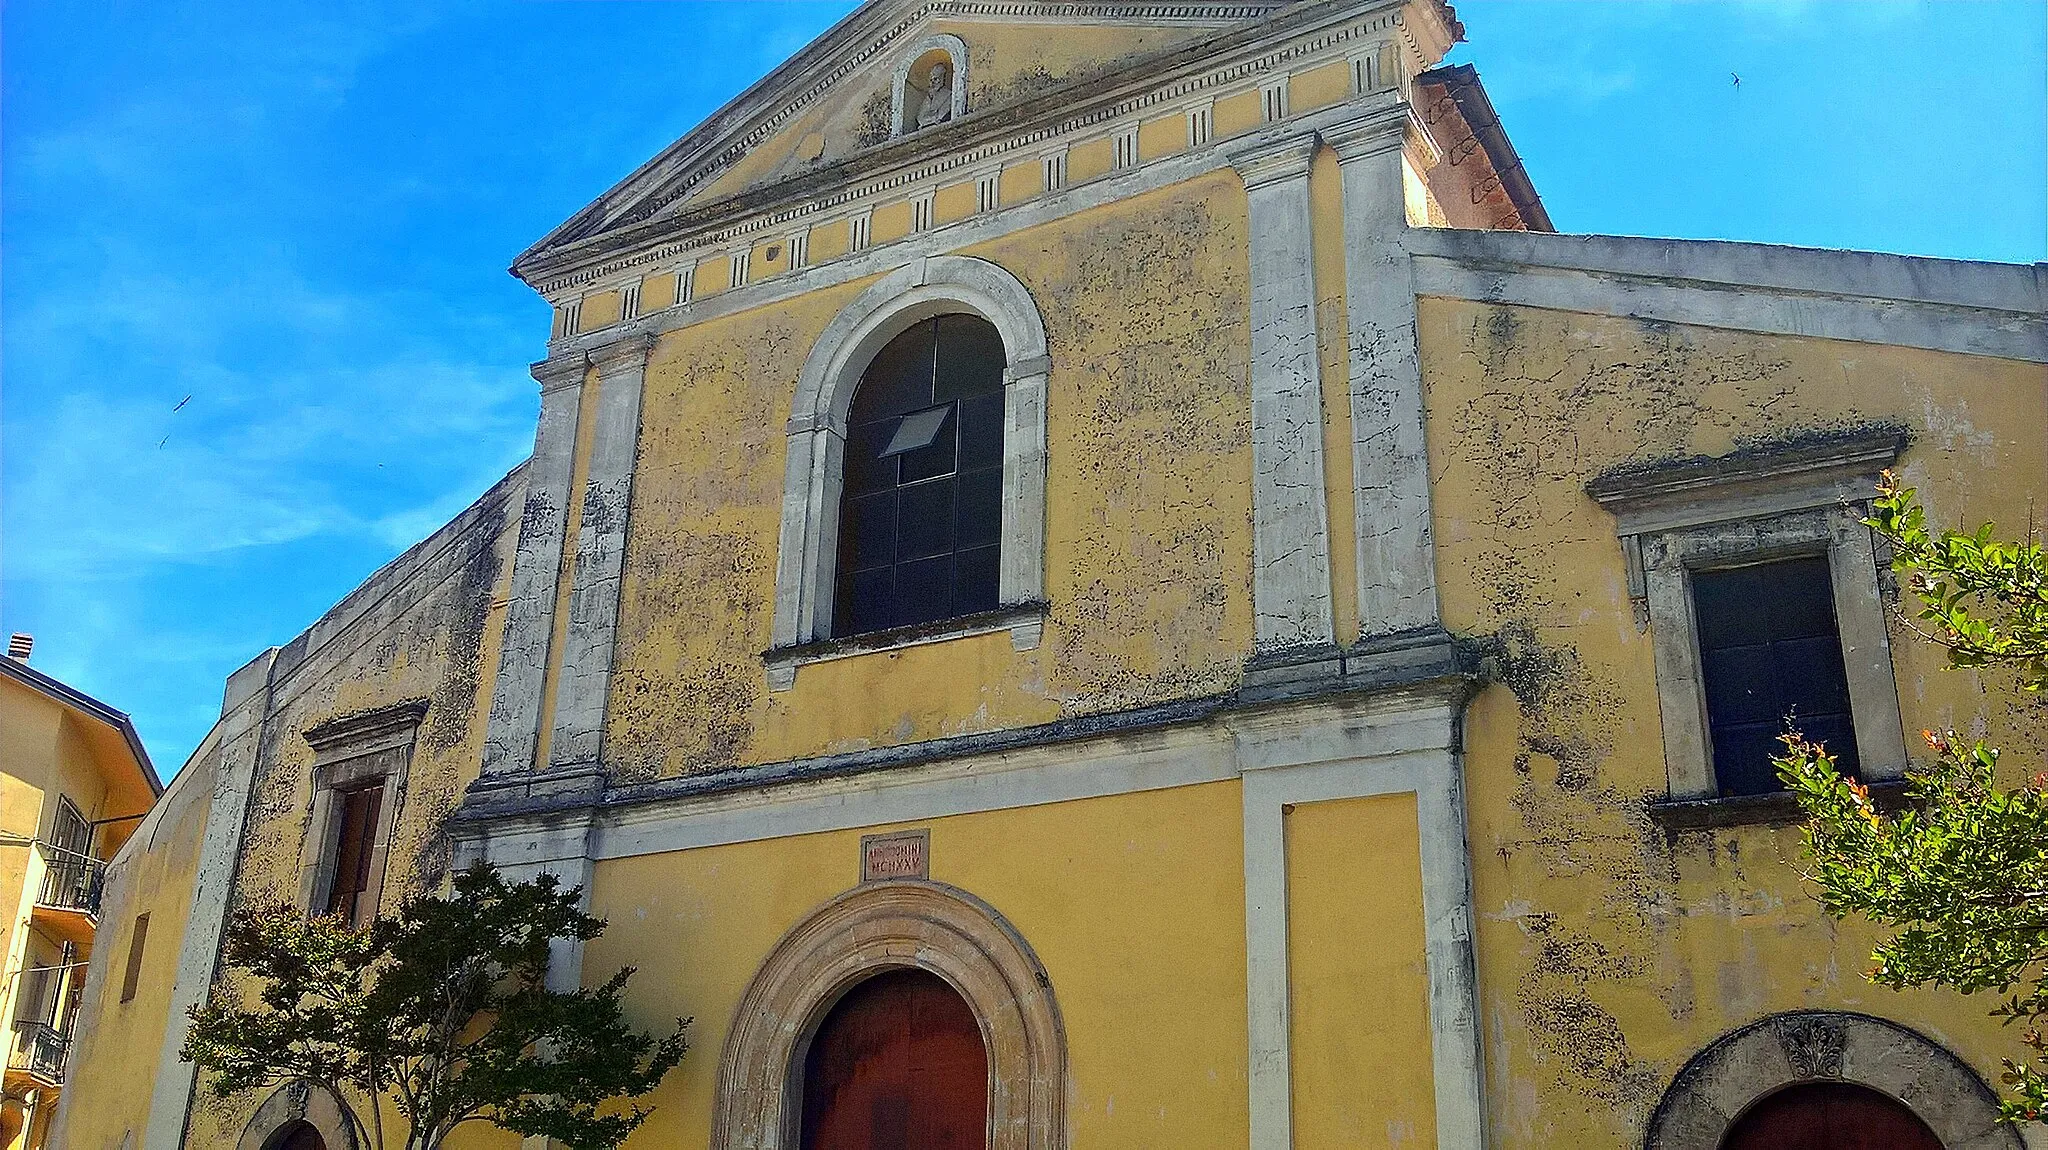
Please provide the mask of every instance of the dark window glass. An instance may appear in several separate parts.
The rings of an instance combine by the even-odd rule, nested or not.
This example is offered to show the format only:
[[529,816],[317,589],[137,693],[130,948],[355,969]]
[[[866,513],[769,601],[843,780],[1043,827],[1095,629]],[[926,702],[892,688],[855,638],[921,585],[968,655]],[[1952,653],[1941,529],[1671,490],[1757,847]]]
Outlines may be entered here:
[[1004,419],[1004,347],[994,327],[975,316],[947,315],[919,323],[884,346],[863,375],[849,413],[834,614],[836,634],[844,636],[943,619],[997,607]]
[[1824,743],[1845,772],[1855,773],[1857,765],[1845,670],[1834,612],[1828,560],[1817,556],[1693,574],[1693,587],[1716,782],[1723,796],[1757,794],[1782,789],[1770,759],[1784,749],[1778,739],[1790,726],[1812,741]]

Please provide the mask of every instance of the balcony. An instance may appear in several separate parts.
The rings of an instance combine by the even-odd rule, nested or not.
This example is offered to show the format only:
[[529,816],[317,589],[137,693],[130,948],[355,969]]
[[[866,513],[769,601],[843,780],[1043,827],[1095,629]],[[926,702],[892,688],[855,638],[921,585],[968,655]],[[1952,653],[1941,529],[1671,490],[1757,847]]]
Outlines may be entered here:
[[15,1040],[9,1054],[7,1066],[7,1079],[16,1080],[24,1076],[43,1088],[54,1088],[62,1084],[70,1037],[54,1025],[37,1021],[22,1021],[15,1024]]
[[32,912],[35,923],[60,940],[73,943],[82,951],[89,949],[95,930],[105,878],[105,863],[84,854],[39,841],[38,846],[45,858],[45,867]]

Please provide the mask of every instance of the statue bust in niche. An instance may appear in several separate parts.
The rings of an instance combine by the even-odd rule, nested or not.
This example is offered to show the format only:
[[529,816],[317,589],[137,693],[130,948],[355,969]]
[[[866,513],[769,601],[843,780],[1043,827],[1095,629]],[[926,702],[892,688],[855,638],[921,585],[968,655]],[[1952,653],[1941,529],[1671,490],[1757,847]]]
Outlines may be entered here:
[[918,110],[915,127],[920,130],[951,120],[953,111],[953,81],[951,65],[946,61],[940,60],[932,66]]

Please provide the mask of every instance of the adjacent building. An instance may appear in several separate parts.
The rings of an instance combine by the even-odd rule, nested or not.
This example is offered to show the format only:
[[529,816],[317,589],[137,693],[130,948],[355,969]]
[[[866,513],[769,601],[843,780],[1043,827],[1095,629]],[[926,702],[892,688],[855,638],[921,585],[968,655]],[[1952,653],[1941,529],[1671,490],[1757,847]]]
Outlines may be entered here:
[[1954,671],[1896,621],[1897,588],[1860,515],[1881,470],[1918,484],[1934,520],[2021,526],[2048,494],[2048,269],[1763,245],[1557,234],[1473,68],[1440,63],[1466,30],[1439,0],[872,0],[518,257],[512,271],[553,304],[531,459],[305,631],[230,678],[220,722],[113,880],[121,916],[153,919],[131,1001],[101,948],[63,1127],[72,1149],[353,1146],[318,1089],[220,1101],[177,1058],[184,1011],[220,986],[219,929],[237,900],[280,899],[363,922],[471,857],[569,876],[611,926],[556,968],[566,984],[637,966],[628,1005],[649,1029],[691,1015],[695,1045],[629,1146],[738,1148],[1703,1147],[1759,1145],[1818,1123],[1837,1144],[2016,1147],[1990,1086],[2014,1040],[1972,999],[1867,986],[1868,928],[1829,920],[1799,884],[1799,835],[1765,758],[1788,712],[1879,791],[1896,791],[1922,726],[1982,732],[2022,771],[2048,765],[2048,723],[1994,677]]
[[4,906],[5,983],[0,983],[0,1017],[8,1021],[4,1078],[0,1080],[0,1148],[29,1150],[58,1145],[48,1135],[67,1082],[67,1059],[80,1016],[88,960],[106,948],[96,945],[103,935],[126,942],[135,953],[109,958],[131,980],[140,968],[144,925],[128,932],[102,916],[106,860],[129,840],[163,788],[128,716],[30,666],[32,639],[16,634],[0,667],[0,906]]

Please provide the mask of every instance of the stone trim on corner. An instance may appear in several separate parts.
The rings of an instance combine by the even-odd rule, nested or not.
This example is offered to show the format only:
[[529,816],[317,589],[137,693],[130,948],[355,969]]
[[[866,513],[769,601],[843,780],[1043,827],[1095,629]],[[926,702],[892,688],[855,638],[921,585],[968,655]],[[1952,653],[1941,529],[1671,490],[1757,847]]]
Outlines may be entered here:
[[1716,1150],[1732,1124],[1756,1102],[1784,1087],[1814,1081],[1839,1081],[1871,1088],[1904,1104],[1930,1128],[1948,1150],[2021,1150],[2024,1144],[2017,1128],[2000,1121],[1997,1094],[1966,1064],[1938,1043],[1899,1023],[1858,1013],[1810,1010],[1767,1016],[1720,1037],[1681,1067],[1649,1121],[1643,1150]]
[[794,1150],[800,1137],[802,1069],[809,1043],[831,1007],[855,984],[890,969],[921,968],[945,980],[965,1000],[982,1027],[990,1072],[988,1123],[990,1150],[1065,1150],[1067,1141],[1068,1067],[1064,1027],[1048,973],[1021,934],[993,907],[963,890],[936,881],[903,880],[864,884],[825,903],[787,933],[769,954],[741,999],[721,1057],[711,1143],[713,1150]]

